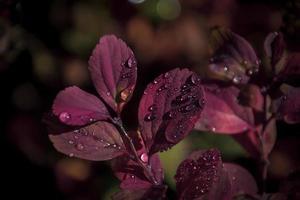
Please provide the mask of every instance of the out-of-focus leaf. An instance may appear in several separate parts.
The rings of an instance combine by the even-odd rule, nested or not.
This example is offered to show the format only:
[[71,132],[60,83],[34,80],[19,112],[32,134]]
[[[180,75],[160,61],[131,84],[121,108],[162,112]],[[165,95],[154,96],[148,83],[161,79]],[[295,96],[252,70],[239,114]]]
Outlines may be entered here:
[[69,87],[59,93],[56,98],[53,104],[52,109],[54,114],[59,118],[61,122],[70,125],[75,125],[79,126],[81,125],[85,125],[92,122],[96,120],[102,120],[109,119],[110,115],[107,109],[104,104],[100,99],[95,96],[84,91],[75,86]]
[[98,44],[95,48],[89,60],[90,70],[92,79],[97,90],[99,94],[108,105],[114,110],[119,113],[122,111],[123,107],[130,99],[133,91],[135,87],[137,75],[137,63],[133,53],[131,49],[120,39],[112,35],[108,35],[101,38]]
[[293,124],[294,123],[299,123],[300,121],[300,88],[293,87],[288,85],[283,85],[282,88],[284,95],[278,98],[274,101],[273,106],[274,112],[279,114],[278,117],[279,119],[283,119],[285,122]]
[[250,44],[246,40],[240,36],[228,30],[216,29],[212,31],[212,38],[211,42],[214,52],[212,59],[211,57],[209,68],[210,72],[214,74],[217,79],[231,81],[235,84],[246,83],[248,82],[250,76],[255,73],[259,70],[259,61],[254,50]]
[[249,84],[247,85],[241,89],[239,96],[238,96],[240,104],[245,105],[243,106],[248,106],[256,110],[257,111],[263,111],[264,99],[260,89],[257,85],[251,84]]
[[179,70],[178,68],[161,75],[148,85],[140,102],[139,109],[139,123],[142,136],[150,153],[154,153],[158,151],[164,150],[174,145],[184,138],[193,128],[195,123],[200,117],[204,105],[203,96],[203,90],[200,82],[200,78],[194,73],[186,69]]
[[278,67],[280,69],[283,67],[281,66],[276,66],[278,63],[283,57],[284,51],[286,46],[282,33],[274,32],[273,33],[269,33],[264,42],[264,45],[265,53],[268,58],[272,69],[276,71],[273,72],[277,72],[278,70],[277,71]]
[[195,129],[205,131],[212,131],[217,133],[230,134],[236,134],[244,132],[253,129],[254,120],[253,113],[250,107],[246,107],[239,104],[238,99],[239,89],[233,86],[221,88],[216,85],[205,85],[205,95],[206,103],[203,110],[201,120],[200,118],[196,124]]
[[60,152],[70,156],[71,157],[76,157],[88,160],[100,161],[101,160],[108,160],[114,158],[123,154],[126,152],[125,147],[117,129],[111,124],[107,122],[102,121],[98,121],[90,125],[83,127],[79,129],[65,132],[61,133],[55,132],[50,132],[49,136],[55,148]]
[[135,190],[137,189],[127,190],[122,190],[119,192],[113,195],[112,198],[114,200],[155,200],[162,200],[166,199],[166,194],[167,187],[165,186],[155,186],[145,189]]
[[285,67],[279,72],[277,79],[278,79],[283,82],[291,84],[298,83],[299,83],[300,73],[300,53],[298,52],[296,53],[292,53],[292,54],[288,56]]

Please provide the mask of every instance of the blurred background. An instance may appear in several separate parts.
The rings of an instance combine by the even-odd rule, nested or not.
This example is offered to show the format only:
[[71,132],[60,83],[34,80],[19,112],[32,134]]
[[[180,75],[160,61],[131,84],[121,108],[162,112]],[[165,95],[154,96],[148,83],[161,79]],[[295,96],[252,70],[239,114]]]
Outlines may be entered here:
[[[8,195],[9,199],[21,198],[26,199],[45,199],[96,200],[107,199],[118,190],[118,181],[113,175],[107,162],[91,162],[67,157],[55,151],[48,138],[45,126],[42,122],[43,115],[51,109],[52,102],[59,91],[68,86],[75,85],[95,94],[87,69],[87,61],[92,50],[101,36],[105,34],[114,34],[122,38],[134,51],[138,61],[138,76],[137,87],[133,97],[123,113],[127,127],[133,129],[137,126],[137,109],[139,100],[146,85],[158,75],[176,67],[186,67],[205,75],[205,68],[211,53],[208,47],[208,37],[210,28],[217,26],[227,27],[244,37],[253,44],[260,55],[264,38],[271,31],[282,31],[287,41],[289,51],[300,51],[300,1],[294,0],[143,0],[0,0],[0,63],[1,113],[0,117],[1,157],[1,196]],[[255,176],[255,163],[235,140],[230,137],[208,133],[193,132],[189,137],[170,151],[161,154],[165,170],[166,182],[170,188],[168,194],[170,198],[174,197],[174,175],[179,162],[194,149],[216,147],[221,150],[225,161],[236,162],[244,166]],[[271,156],[271,165],[267,187],[268,192],[277,191],[282,181],[292,172],[299,168],[299,154],[300,150],[299,133],[299,125],[288,126],[283,123],[278,123],[278,141]]]

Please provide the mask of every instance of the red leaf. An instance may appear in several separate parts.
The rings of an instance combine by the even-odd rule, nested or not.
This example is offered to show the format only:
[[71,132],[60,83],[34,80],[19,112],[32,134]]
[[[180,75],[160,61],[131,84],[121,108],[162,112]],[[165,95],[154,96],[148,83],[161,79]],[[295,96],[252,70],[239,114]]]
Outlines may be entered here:
[[176,183],[176,188],[180,199],[187,199],[191,200],[195,199],[200,200],[225,200],[232,199],[233,197],[242,193],[249,194],[256,194],[257,188],[255,181],[251,175],[243,168],[233,164],[227,164],[223,165],[219,151],[215,149],[193,152],[189,157],[180,164],[175,175]]
[[148,85],[140,102],[138,115],[139,119],[140,129],[143,138],[148,149],[152,153],[163,150],[174,145],[184,138],[193,128],[195,123],[200,117],[204,102],[203,99],[203,90],[198,76],[187,69],[180,70],[177,68],[162,75],[161,75]]
[[103,121],[99,121],[89,125],[81,128],[77,130],[69,131],[61,133],[53,132],[49,135],[50,139],[54,145],[55,148],[60,152],[68,155],[71,157],[76,157],[88,160],[100,161],[101,160],[108,160],[121,155],[126,152],[125,147],[119,134],[116,128],[112,124]]
[[198,151],[194,152],[185,160],[180,164],[175,175],[177,192],[179,196],[179,199],[187,199],[191,200],[196,199],[206,199],[210,200],[217,199],[227,199],[228,192],[230,192],[228,186],[230,186],[230,183],[228,179],[227,174],[223,174],[222,167],[222,163],[220,153],[218,150],[213,149],[205,151]]
[[250,44],[246,40],[240,36],[228,30],[215,29],[212,33],[213,38],[212,41],[215,51],[213,56],[210,61],[209,69],[216,77],[223,80],[227,80],[231,81],[236,84],[244,83],[248,82],[250,76],[258,71],[259,61],[254,50]]
[[121,112],[123,107],[130,99],[133,91],[135,87],[137,75],[137,65],[136,60],[132,51],[121,39],[119,39],[112,35],[108,35],[101,38],[98,45],[94,49],[89,61],[91,76],[95,86],[99,94],[108,105],[114,110],[119,113]]
[[251,108],[240,105],[239,104],[237,99],[239,94],[239,90],[233,86],[221,88],[216,85],[205,85],[205,94],[206,104],[202,113],[202,117],[196,124],[195,129],[205,131],[211,131],[219,133],[230,134],[234,134],[241,133],[253,129],[254,119],[253,113]]
[[[115,173],[115,174],[121,182],[120,187],[122,189],[146,189],[150,188],[153,184],[145,174],[145,172],[143,168],[135,161],[131,159],[127,156],[123,156],[115,159],[112,163],[112,167]],[[149,164],[157,182],[157,186],[161,184],[163,180],[163,172],[158,155],[152,155],[149,160]]]
[[151,188],[143,189],[137,189],[127,190],[123,190],[113,195],[112,198],[114,200],[156,200],[162,200],[166,199],[166,194],[167,187],[165,186],[152,186]]
[[69,87],[62,91],[57,95],[52,107],[54,114],[59,118],[62,123],[70,125],[76,125],[78,126],[87,124],[97,120],[102,120],[109,119],[110,115],[105,106],[101,100],[95,96],[86,92],[75,86]]
[[225,163],[224,165],[224,169],[228,174],[231,185],[231,192],[233,196],[242,195],[240,194],[256,195],[258,191],[257,185],[255,180],[251,174],[245,169],[238,165],[229,163]]

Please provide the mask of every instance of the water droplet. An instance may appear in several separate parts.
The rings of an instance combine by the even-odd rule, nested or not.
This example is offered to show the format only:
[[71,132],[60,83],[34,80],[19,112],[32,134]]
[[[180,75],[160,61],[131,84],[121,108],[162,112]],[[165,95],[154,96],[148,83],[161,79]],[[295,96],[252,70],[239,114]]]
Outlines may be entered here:
[[153,84],[157,84],[158,82],[158,80],[154,80],[153,83]]
[[247,69],[246,74],[249,76],[253,75],[254,71],[253,73],[253,69]]
[[233,176],[232,179],[233,181],[236,180],[236,177]]
[[149,106],[148,110],[150,111],[154,111],[157,110],[157,106],[154,104],[150,106]]
[[148,93],[145,91],[142,93],[145,95]]
[[165,90],[169,87],[166,83],[165,85],[163,85],[157,89],[157,93],[161,92],[161,91]]
[[90,118],[89,121],[92,122],[95,120],[92,118]]
[[59,117],[60,121],[65,123],[66,122],[71,119],[71,115],[70,114],[66,112],[63,112],[59,114]]
[[227,65],[225,65],[223,69],[225,73],[226,72],[229,70],[229,69]]
[[70,152],[69,157],[73,157],[74,155],[75,154],[71,153]]
[[199,191],[202,193],[204,193],[204,190],[202,189]]
[[108,143],[105,143],[103,147],[105,147],[105,148],[110,146],[112,144]]
[[109,96],[111,95],[110,92],[106,92],[106,95]]
[[131,91],[132,90],[125,89],[120,93],[120,99],[125,102],[126,101],[128,101],[126,100],[130,97]]
[[152,121],[152,120],[156,119],[155,115],[151,114],[147,114],[144,119],[146,121]]
[[163,77],[166,78],[170,77],[169,76],[169,72],[166,72]]
[[239,76],[234,76],[232,80],[234,84],[239,84],[240,83],[242,78]]
[[143,153],[140,157],[141,160],[145,163],[149,162],[148,161],[148,155],[145,153]]
[[130,68],[134,67],[136,64],[136,62],[134,58],[129,58],[127,63],[127,67]]
[[215,126],[214,128],[213,126],[211,129],[212,132],[215,132],[216,130]]
[[72,145],[73,143],[74,145],[74,141],[73,140],[69,140],[68,143]]
[[200,78],[197,76],[193,74],[192,76],[191,74],[190,80],[191,84],[196,85],[199,81],[200,83]]
[[76,149],[80,151],[84,149],[84,148],[83,144],[79,143],[76,145]]
[[248,61],[247,60],[243,60],[242,63],[243,65],[247,65],[248,63]]
[[198,190],[199,188],[199,186],[196,186],[195,189]]
[[136,177],[133,175],[129,176],[133,179]]
[[174,111],[170,111],[168,112],[164,115],[165,119],[171,119],[175,117],[176,113]]
[[117,145],[115,144],[114,143],[113,148],[117,148]]
[[197,170],[197,167],[195,166],[192,168],[195,170]]

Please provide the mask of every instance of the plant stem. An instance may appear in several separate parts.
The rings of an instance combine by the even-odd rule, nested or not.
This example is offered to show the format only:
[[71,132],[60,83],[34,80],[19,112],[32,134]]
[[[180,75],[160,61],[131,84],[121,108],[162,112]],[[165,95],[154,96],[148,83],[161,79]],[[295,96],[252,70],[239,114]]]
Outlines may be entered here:
[[154,175],[151,169],[151,167],[148,163],[144,163],[139,157],[139,156],[135,147],[132,139],[124,128],[122,120],[118,117],[119,118],[114,118],[112,121],[118,128],[125,137],[129,145],[129,149],[130,148],[128,152],[133,152],[133,156],[130,156],[131,159],[135,161],[144,169],[145,175],[154,185],[158,185],[159,184]]

